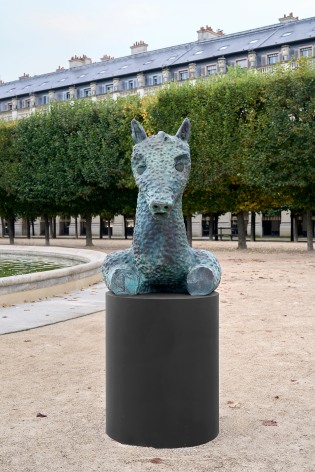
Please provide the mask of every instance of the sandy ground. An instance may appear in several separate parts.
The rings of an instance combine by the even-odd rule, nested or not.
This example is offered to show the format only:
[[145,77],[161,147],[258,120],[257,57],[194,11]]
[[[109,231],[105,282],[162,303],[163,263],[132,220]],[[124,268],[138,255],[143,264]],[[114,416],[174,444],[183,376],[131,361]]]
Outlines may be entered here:
[[[193,243],[195,247],[210,249],[218,255],[223,271],[223,279],[218,290],[220,294],[220,435],[213,441],[199,447],[174,449],[158,449],[124,446],[110,439],[105,433],[105,406],[104,312],[53,325],[0,337],[0,472],[88,472],[93,471],[144,472],[148,471],[171,472],[195,471],[258,472],[263,471],[310,472],[315,470],[313,417],[314,413],[314,391],[311,380],[311,368],[313,352],[312,332],[315,302],[315,254],[305,252],[305,244],[283,243],[249,243],[249,251],[237,251],[235,242],[200,242]],[[95,249],[107,251],[128,245],[130,241],[103,241],[95,242]],[[84,245],[83,241],[75,242],[59,240],[57,245]]]

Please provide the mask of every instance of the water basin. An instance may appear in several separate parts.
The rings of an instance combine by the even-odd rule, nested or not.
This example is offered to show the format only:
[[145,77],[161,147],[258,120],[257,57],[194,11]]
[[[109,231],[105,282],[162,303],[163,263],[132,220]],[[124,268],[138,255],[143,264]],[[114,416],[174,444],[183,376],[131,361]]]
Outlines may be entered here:
[[[14,248],[7,246],[0,246],[0,255],[3,260],[8,260],[6,272],[5,276],[0,276],[0,306],[13,305],[17,303],[30,302],[45,298],[63,294],[89,286],[102,281],[101,267],[106,254],[96,251],[83,249],[52,247],[48,248],[36,247],[14,246]],[[18,261],[24,261],[23,267],[26,272],[21,273],[21,266],[17,267]],[[11,275],[7,270],[16,270],[18,275]],[[37,265],[39,260],[43,270],[38,271]],[[33,271],[28,264],[30,258]],[[46,262],[43,267],[43,261],[47,261]]]
[[0,254],[0,277],[6,277],[19,275],[28,274],[36,272],[40,272],[74,266],[80,262],[72,259],[68,259],[54,258],[45,256],[27,255],[20,255],[12,254],[10,255]]

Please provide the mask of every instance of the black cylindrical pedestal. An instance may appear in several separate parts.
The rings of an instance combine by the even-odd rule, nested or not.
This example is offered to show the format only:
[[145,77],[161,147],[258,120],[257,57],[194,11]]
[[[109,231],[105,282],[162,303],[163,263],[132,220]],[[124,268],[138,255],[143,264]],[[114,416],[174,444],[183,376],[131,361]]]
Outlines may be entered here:
[[124,444],[162,448],[188,447],[205,443],[215,438],[219,430],[218,339],[219,295],[215,292],[208,296],[193,296],[182,294],[153,294],[133,296],[117,296],[108,291],[106,299],[106,432],[112,438]]

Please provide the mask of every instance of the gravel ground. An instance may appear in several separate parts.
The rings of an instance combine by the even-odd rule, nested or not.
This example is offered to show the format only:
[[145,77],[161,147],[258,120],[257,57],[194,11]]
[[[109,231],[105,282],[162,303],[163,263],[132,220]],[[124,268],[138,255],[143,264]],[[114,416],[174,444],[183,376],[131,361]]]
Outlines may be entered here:
[[[311,380],[311,366],[314,355],[312,334],[315,300],[315,254],[305,252],[306,243],[261,242],[249,243],[249,251],[238,251],[236,242],[194,241],[194,247],[210,249],[219,257],[223,271],[223,278],[218,290],[220,297],[220,434],[215,440],[199,447],[172,449],[158,449],[124,446],[110,439],[105,433],[105,367],[104,351],[105,339],[104,312],[28,331],[0,336],[0,472],[91,472],[95,471],[142,472],[224,471],[229,472],[259,471],[314,472],[314,426],[311,419],[314,405],[314,390]],[[106,252],[128,246],[131,241],[95,241],[95,249]],[[81,246],[84,251],[84,241],[56,240],[54,245]],[[42,240],[31,240],[32,244],[42,244]],[[18,240],[18,244],[30,244],[25,240]]]

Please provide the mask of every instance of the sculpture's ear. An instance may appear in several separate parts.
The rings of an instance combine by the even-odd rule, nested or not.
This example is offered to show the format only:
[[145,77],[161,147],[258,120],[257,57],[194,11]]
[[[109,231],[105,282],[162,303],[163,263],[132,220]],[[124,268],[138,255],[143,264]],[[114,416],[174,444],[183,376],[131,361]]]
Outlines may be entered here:
[[190,120],[187,118],[185,118],[182,124],[176,134],[176,138],[177,137],[182,140],[187,142],[189,140],[190,134]]
[[132,137],[134,141],[136,144],[141,142],[142,141],[147,138],[146,132],[137,120],[133,119],[131,122],[132,133]]

